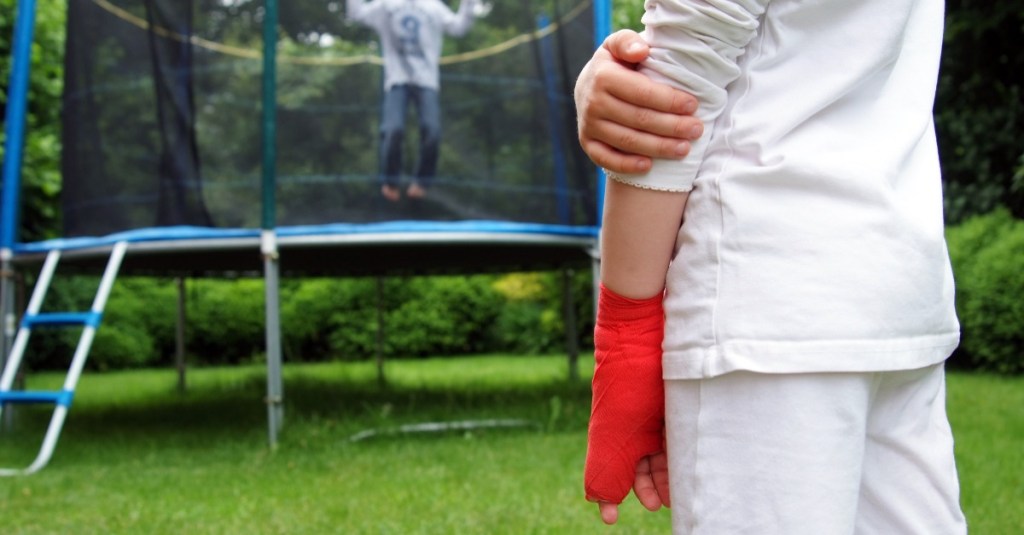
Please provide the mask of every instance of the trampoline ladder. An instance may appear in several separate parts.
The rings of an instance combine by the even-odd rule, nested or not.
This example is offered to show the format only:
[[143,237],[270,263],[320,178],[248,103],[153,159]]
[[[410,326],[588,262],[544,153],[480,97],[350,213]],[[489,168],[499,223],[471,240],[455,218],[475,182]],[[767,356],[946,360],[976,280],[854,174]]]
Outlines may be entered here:
[[[28,475],[36,472],[45,466],[52,456],[76,387],[97,330],[100,324],[108,296],[119,271],[127,246],[127,242],[117,242],[113,248],[91,308],[88,312],[71,312],[39,313],[60,258],[60,250],[51,250],[47,256],[20,325],[0,380],[0,412],[9,404],[54,404],[54,410],[39,452],[34,461],[27,468],[0,468],[0,476]],[[82,331],[61,391],[15,391],[11,390],[32,330],[35,326],[82,327]]]

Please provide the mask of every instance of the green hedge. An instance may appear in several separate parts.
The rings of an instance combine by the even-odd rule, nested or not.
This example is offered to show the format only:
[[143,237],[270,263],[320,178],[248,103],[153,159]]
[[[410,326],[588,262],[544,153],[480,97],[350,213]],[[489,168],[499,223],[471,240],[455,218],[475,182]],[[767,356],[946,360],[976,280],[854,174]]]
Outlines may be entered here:
[[[495,352],[530,353],[564,351],[566,342],[563,314],[563,274],[558,272],[495,275],[329,279],[321,278],[283,280],[281,291],[282,344],[286,361],[360,360],[374,358],[379,346],[387,358],[399,358]],[[99,370],[169,365],[174,361],[178,290],[174,279],[123,277],[115,285],[86,366]],[[186,347],[191,365],[220,365],[263,360],[265,348],[264,319],[264,288],[262,278],[233,279],[193,279],[186,281]],[[63,329],[35,332],[26,359],[32,369],[66,369],[81,331]],[[91,276],[57,277],[46,300],[47,310],[88,310],[99,280]],[[590,344],[592,325],[592,296],[589,270],[576,273],[570,283],[575,296],[579,344]]]
[[[368,359],[376,355],[380,335],[383,355],[390,357],[410,357],[504,351],[527,353],[559,350],[565,345],[559,286],[557,302],[548,298],[550,283],[560,274],[530,273],[531,274],[348,279],[316,279],[297,281],[282,297],[282,326],[286,359],[301,361]],[[507,290],[523,281],[536,285],[527,293]],[[590,303],[582,302],[579,309],[589,317]]]
[[962,342],[953,362],[990,371],[1015,374],[1024,372],[1024,221],[1014,219],[1006,209],[999,209],[989,214],[975,217],[947,230],[947,238],[957,286],[956,304],[962,331]]
[[488,328],[494,321],[502,305],[501,296],[491,289],[493,277],[473,276],[469,277],[428,277],[337,279],[316,279],[296,281],[282,297],[282,327],[286,357],[291,360],[310,361],[339,359],[354,360],[370,358],[377,354],[379,336],[383,355],[400,357],[436,354],[460,354],[488,350]]

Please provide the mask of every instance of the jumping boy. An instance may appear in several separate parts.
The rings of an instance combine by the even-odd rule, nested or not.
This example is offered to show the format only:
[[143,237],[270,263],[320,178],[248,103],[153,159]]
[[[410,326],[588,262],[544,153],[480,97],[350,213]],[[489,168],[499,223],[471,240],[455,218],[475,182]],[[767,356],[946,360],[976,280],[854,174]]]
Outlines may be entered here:
[[461,0],[458,12],[454,12],[439,0],[347,0],[346,15],[348,19],[373,28],[379,34],[384,65],[384,94],[380,132],[381,193],[389,201],[399,201],[402,164],[402,148],[406,110],[410,104],[414,105],[419,116],[420,147],[418,164],[414,179],[405,192],[411,199],[424,197],[436,173],[440,146],[441,118],[439,93],[440,83],[440,59],[444,34],[461,37],[471,26],[478,0]]

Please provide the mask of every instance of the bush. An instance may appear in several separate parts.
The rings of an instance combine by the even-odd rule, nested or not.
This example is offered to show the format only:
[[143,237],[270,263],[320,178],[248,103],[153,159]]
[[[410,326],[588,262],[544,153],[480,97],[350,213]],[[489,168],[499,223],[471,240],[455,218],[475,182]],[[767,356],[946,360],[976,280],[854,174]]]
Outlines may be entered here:
[[[282,329],[283,349],[288,360],[303,361],[322,361],[337,357],[345,359],[361,358],[373,354],[376,325],[376,287],[374,279],[330,279],[318,278],[297,281],[289,291],[282,293]],[[367,325],[374,327],[368,334]]]
[[[133,277],[123,277],[118,279],[113,288],[104,313],[104,321],[99,331],[100,335],[109,329],[117,329],[127,333],[143,333],[149,341],[137,349],[148,348],[148,353],[124,363],[130,366],[165,364],[172,362],[175,350],[177,315],[177,290],[174,280],[165,278]],[[94,353],[102,352],[108,339],[104,336],[97,336]]]
[[505,352],[532,354],[549,353],[559,347],[559,341],[548,329],[544,329],[545,323],[544,318],[550,316],[549,310],[544,308],[542,303],[531,301],[520,300],[509,302],[503,307],[499,316],[493,325],[491,336],[494,349]]
[[[281,294],[282,347],[286,362],[372,359],[377,353],[380,332],[383,352],[388,358],[494,352],[538,353],[563,350],[565,335],[562,271],[497,275],[364,278],[306,278],[282,281]],[[87,365],[100,370],[171,364],[176,349],[177,289],[173,278],[123,277],[115,284]],[[261,357],[265,349],[264,285],[261,279],[225,280],[188,280],[186,345],[195,365],[212,365],[248,362]],[[31,368],[65,369],[73,354],[79,331],[72,328],[34,334],[27,361]],[[87,310],[99,284],[97,276],[57,277],[47,300],[47,310]],[[592,292],[589,271],[579,271],[572,278],[578,335],[582,346],[589,344],[592,328]]]
[[371,358],[376,355],[379,324],[382,318],[382,350],[388,356],[421,356],[440,353],[459,354],[488,350],[488,335],[502,304],[501,298],[491,287],[491,276],[468,277],[423,277],[401,278],[317,279],[300,281],[282,302],[282,325],[286,354],[291,359],[308,361],[334,359],[350,360]]
[[962,339],[958,358],[977,368],[1004,373],[1024,373],[1024,274],[1024,221],[1014,220],[1006,209],[999,209],[987,215],[975,217],[946,232],[957,285],[956,304],[962,330]]
[[[101,370],[154,365],[159,363],[162,356],[159,345],[168,346],[168,357],[173,350],[176,294],[172,284],[162,279],[136,278],[122,278],[114,285],[104,313],[103,321],[94,339],[86,367]],[[81,335],[80,328],[44,328],[34,330],[25,358],[29,368],[64,370],[69,366]],[[44,301],[43,312],[82,312],[90,309],[99,285],[99,277],[57,273]]]
[[[570,284],[575,312],[575,328],[578,341],[581,347],[593,347],[593,334],[595,317],[594,302],[595,297],[593,275],[592,271],[588,269],[574,270],[571,274]],[[558,273],[551,273],[551,286],[548,291],[548,326],[556,330],[551,334],[558,339],[561,348],[564,344],[565,336],[564,313],[564,299],[561,278],[564,274]]]
[[491,328],[504,301],[492,286],[493,277],[484,276],[462,277],[450,276],[408,279],[407,289],[411,294],[398,307],[387,311],[385,327],[386,347],[388,354],[418,356],[443,353],[453,355],[484,351],[488,349],[487,344]]
[[189,305],[188,317],[190,349],[201,356],[203,364],[230,364],[250,361],[256,356],[262,355],[265,349],[265,333],[264,329],[265,309],[264,284],[262,279],[242,279],[229,281],[219,280],[192,280],[194,293]]
[[90,369],[102,370],[133,368],[139,368],[154,364],[156,353],[153,339],[144,328],[134,324],[120,325],[103,325],[97,331],[87,363]]
[[513,273],[500,278],[492,285],[503,297],[505,302],[492,329],[491,337],[496,350],[523,353],[547,353],[563,348],[565,344],[564,301],[563,275],[561,271],[543,272]]
[[[24,353],[23,369],[66,369],[70,363],[80,334],[80,329],[39,327],[33,330],[29,344]],[[42,312],[54,312],[83,311],[88,309],[98,284],[98,279],[94,277],[55,277],[43,302]],[[29,295],[33,290],[36,282],[34,274],[26,278],[26,290]],[[19,317],[25,310],[18,310]]]
[[326,358],[346,360],[364,359],[376,355],[379,314],[393,306],[402,288],[389,279],[363,278],[354,279],[332,280],[336,294],[330,301],[334,305],[333,309],[326,309],[322,312],[327,320],[322,336],[326,345],[322,354]]

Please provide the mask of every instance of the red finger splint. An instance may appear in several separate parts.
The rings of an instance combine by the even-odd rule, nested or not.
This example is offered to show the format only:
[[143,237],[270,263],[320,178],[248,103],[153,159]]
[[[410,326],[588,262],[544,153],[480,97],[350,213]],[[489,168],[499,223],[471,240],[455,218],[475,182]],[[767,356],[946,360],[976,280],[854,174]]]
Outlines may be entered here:
[[664,408],[664,390],[661,359],[664,328],[663,295],[637,301],[618,295],[601,285],[595,334],[595,369],[592,386],[593,396],[585,471],[585,492],[588,500],[620,504],[632,488],[638,461],[646,456],[663,450]]

